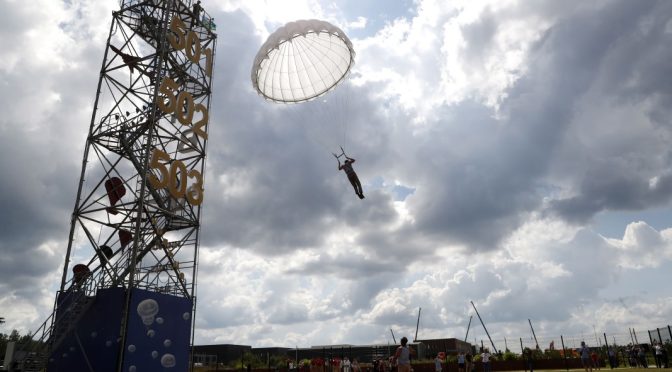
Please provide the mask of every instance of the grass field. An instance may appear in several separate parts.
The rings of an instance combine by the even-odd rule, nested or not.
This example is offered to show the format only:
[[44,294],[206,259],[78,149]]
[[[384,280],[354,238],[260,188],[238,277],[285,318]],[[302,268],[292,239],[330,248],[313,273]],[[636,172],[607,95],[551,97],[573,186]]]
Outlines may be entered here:
[[[614,368],[613,371],[626,372],[652,372],[657,369],[654,364],[654,368],[640,368],[622,367]],[[544,369],[543,372],[567,372],[567,369],[547,369],[549,370]],[[600,370],[593,369],[593,372],[597,371],[604,372],[612,371],[612,369],[607,367]],[[569,369],[570,372],[577,372],[586,371],[582,368],[580,369]],[[664,371],[672,369],[671,367],[667,369],[663,369]]]
[[[654,366],[651,368],[636,368],[624,367],[614,368],[613,371],[624,372],[653,372],[658,369]],[[537,370],[547,372],[582,372],[585,370],[582,368],[580,369],[568,369],[570,370],[562,369],[534,369]],[[208,372],[217,371],[213,367],[195,367],[192,372]],[[593,371],[607,372],[613,370],[607,367],[600,370],[593,369]],[[240,371],[237,369],[229,369],[219,368],[218,371],[231,371],[229,372]],[[672,368],[667,368],[662,371],[668,371],[672,370]],[[525,372],[522,370],[518,371],[506,371],[509,372]],[[494,368],[492,372],[497,372]]]

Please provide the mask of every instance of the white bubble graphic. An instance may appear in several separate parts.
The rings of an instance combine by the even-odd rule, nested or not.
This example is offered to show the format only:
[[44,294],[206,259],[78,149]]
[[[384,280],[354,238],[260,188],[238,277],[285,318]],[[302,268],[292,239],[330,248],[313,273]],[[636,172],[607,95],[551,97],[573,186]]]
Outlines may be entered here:
[[136,351],[136,346],[132,344],[128,346],[128,351],[132,353]]
[[155,317],[159,310],[159,305],[155,300],[151,299],[145,299],[138,304],[137,309],[138,315],[142,318],[143,324],[147,325],[151,325],[154,321],[154,317]]
[[151,356],[153,356],[151,357],[155,359],[157,358],[159,354],[158,351],[152,351]]
[[157,317],[156,319],[156,323],[158,324],[162,324],[164,323],[164,319],[161,317]]
[[110,347],[112,345],[112,341],[108,340],[109,341],[105,341],[107,342],[105,343],[107,347]]
[[186,312],[185,312],[182,317],[183,317],[184,320],[189,320],[190,318],[190,313]]
[[164,354],[161,358],[161,365],[166,368],[174,367],[176,364],[175,356],[172,354]]
[[129,370],[127,371],[132,372],[136,372],[136,370],[137,370],[135,365],[131,365],[130,367],[129,365]]
[[147,336],[151,338],[153,338],[155,335],[155,331],[151,329],[147,331]]
[[164,339],[163,345],[164,343],[164,347],[168,348],[169,347],[172,345],[172,341],[170,339],[166,339],[165,341]]
[[91,337],[93,338],[97,337],[97,331],[96,333],[95,331],[91,333]]

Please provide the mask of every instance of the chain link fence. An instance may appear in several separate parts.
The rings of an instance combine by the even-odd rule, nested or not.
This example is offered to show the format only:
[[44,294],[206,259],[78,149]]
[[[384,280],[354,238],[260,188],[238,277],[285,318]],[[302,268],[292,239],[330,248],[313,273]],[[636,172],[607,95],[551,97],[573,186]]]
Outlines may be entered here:
[[585,342],[590,348],[601,348],[605,346],[620,346],[661,343],[672,343],[672,334],[670,326],[665,326],[650,330],[641,330],[629,329],[625,332],[605,332],[599,333],[595,330],[579,334],[555,334],[537,333],[536,337],[531,334],[516,338],[495,338],[490,341],[486,335],[478,336],[466,340],[478,349],[483,347],[493,351],[492,342],[497,349],[495,350],[504,352],[508,350],[511,352],[520,354],[525,348],[536,349],[538,344],[539,350],[561,350],[564,344],[564,349],[577,349],[581,347],[581,342]]

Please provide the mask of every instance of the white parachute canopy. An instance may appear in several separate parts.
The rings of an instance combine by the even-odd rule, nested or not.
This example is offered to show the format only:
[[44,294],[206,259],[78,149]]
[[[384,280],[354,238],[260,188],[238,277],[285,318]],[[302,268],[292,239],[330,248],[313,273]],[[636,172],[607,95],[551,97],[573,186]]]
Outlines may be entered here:
[[311,100],[328,92],[345,79],[354,63],[355,53],[351,42],[342,30],[327,22],[319,20],[298,20],[287,24],[272,33],[261,47],[255,58],[251,73],[252,84],[259,94],[271,101],[285,103],[297,103]]

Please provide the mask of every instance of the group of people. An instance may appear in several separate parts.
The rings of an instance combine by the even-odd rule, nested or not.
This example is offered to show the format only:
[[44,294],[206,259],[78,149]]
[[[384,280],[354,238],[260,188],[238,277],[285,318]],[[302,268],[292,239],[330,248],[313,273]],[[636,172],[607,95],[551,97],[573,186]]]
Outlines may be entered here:
[[392,357],[388,358],[378,358],[373,360],[372,365],[372,372],[391,372],[393,369],[394,362]]
[[336,358],[325,360],[321,358],[316,358],[310,361],[310,366],[302,364],[295,366],[293,362],[288,361],[288,370],[291,371],[296,368],[300,371],[309,372],[307,371],[317,372],[321,372],[325,371],[325,366],[327,367],[326,371],[353,372],[363,372],[358,360],[354,357],[351,362],[347,356],[342,359]]
[[358,361],[355,357],[351,362],[348,357],[345,357],[340,363],[340,370],[343,372],[361,372],[361,369]]
[[408,340],[406,337],[402,337],[400,346],[396,349],[394,354],[387,359],[381,358],[375,359],[373,362],[373,372],[389,372],[393,371],[395,366],[397,367],[397,372],[411,372],[411,358],[417,354],[408,344]]
[[[393,355],[386,359],[378,358],[373,361],[373,372],[412,372],[411,359],[417,354],[408,343],[408,338],[402,337],[400,345],[396,349]],[[625,359],[629,361],[630,367],[641,367],[648,368],[646,353],[643,348],[636,345],[617,350],[612,347],[607,349],[609,363],[614,369],[618,364],[617,352],[622,352]],[[586,372],[593,372],[593,368],[600,371],[603,361],[597,351],[589,348],[585,342],[581,342],[581,347],[577,349],[582,365]],[[651,352],[655,357],[656,367],[661,368],[669,368],[667,349],[661,343],[654,343]],[[474,355],[460,351],[457,356],[457,362],[458,372],[473,372],[475,368]],[[345,357],[340,363],[340,372],[361,372],[362,369],[356,359],[351,362]],[[479,356],[483,372],[491,372],[491,361],[493,357],[487,349],[483,349]],[[445,353],[438,353],[434,359],[435,372],[443,372]],[[532,361],[531,353],[525,357]],[[529,366],[530,372],[534,369],[530,362]]]
[[[646,355],[646,350],[639,345],[630,345],[623,351],[630,367],[640,367],[647,368],[649,367]],[[655,363],[657,368],[669,368],[669,357],[667,349],[659,342],[654,342],[651,352],[653,353]]]
[[[416,355],[415,351],[407,345],[407,340],[405,336],[401,340],[401,344],[397,349],[393,358],[396,363],[398,368],[398,372],[411,372],[410,357]],[[473,361],[473,357],[471,353],[466,353],[460,351],[457,356],[458,372],[472,372],[475,365]],[[482,364],[483,372],[491,372],[490,361],[492,357],[488,349],[484,349],[480,355]],[[444,363],[440,354],[437,354],[434,361],[435,372],[442,372],[443,368],[442,364]]]
[[[648,368],[649,366],[645,348],[638,345],[630,345],[624,348],[620,348],[620,353],[622,353],[623,359],[627,361],[627,365],[634,368]],[[600,370],[601,362],[601,358],[595,350],[591,351],[585,342],[581,342],[581,347],[578,349],[582,364],[586,372],[591,372],[595,369]],[[652,350],[657,368],[669,368],[669,360],[667,350],[663,345],[658,342],[654,342]],[[617,352],[613,347],[609,347],[608,352],[608,362],[613,369],[619,365]]]
[[599,357],[594,351],[592,353],[584,341],[582,341],[579,350],[578,349],[582,364],[586,372],[592,372],[593,368],[600,370],[600,366]]

